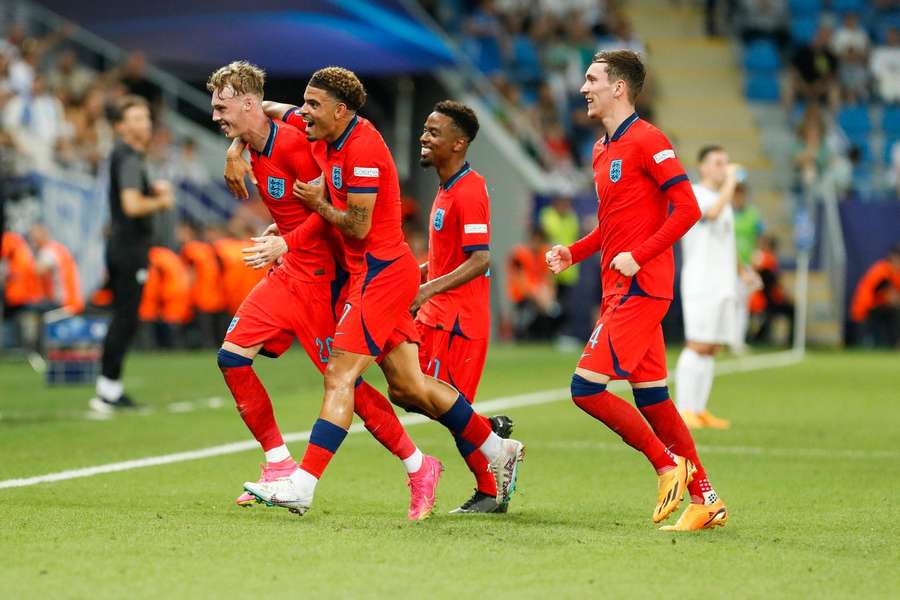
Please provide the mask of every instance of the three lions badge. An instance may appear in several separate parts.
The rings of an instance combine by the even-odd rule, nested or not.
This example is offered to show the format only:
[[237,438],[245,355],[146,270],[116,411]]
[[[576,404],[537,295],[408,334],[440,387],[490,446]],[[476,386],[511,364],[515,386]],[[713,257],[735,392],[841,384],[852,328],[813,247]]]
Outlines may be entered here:
[[439,231],[442,229],[444,221],[445,211],[443,208],[435,210],[435,212],[433,224],[435,231]]
[[617,183],[621,179],[622,171],[622,159],[617,159],[612,161],[610,165],[609,178],[612,183]]
[[285,179],[271,176],[268,176],[267,183],[267,191],[270,197],[274,199],[280,199],[284,196],[286,184]]

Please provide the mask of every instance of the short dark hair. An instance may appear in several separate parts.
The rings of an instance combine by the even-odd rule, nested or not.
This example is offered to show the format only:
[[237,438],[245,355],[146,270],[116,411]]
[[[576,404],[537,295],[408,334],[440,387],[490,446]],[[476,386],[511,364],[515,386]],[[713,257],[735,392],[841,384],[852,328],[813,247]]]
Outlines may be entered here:
[[699,164],[710,154],[716,152],[724,152],[724,148],[719,145],[711,144],[702,147],[699,152],[697,160]]
[[124,120],[126,112],[131,108],[138,106],[143,106],[149,110],[150,106],[148,100],[142,96],[134,95],[126,95],[117,101],[112,108],[111,113],[111,119],[114,124],[120,123]]
[[462,103],[451,100],[444,100],[435,104],[433,111],[444,115],[450,118],[458,129],[463,132],[470,142],[474,140],[479,130],[479,124],[478,119],[473,109]]
[[608,76],[611,82],[620,79],[627,83],[629,92],[629,100],[633,103],[642,90],[646,73],[645,68],[638,54],[630,50],[614,50],[610,51],[601,51],[596,53],[593,58],[592,63],[606,63]]
[[309,86],[325,90],[336,99],[344,104],[352,111],[356,112],[365,104],[367,95],[364,86],[355,73],[345,68],[334,66],[330,66],[317,70],[309,80]]

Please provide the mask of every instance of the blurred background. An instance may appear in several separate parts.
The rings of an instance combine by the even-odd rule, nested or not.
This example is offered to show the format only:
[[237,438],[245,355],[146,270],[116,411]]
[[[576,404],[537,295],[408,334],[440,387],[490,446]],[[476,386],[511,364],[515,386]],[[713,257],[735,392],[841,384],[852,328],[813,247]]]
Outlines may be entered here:
[[[769,346],[896,346],[900,290],[900,255],[887,260],[900,235],[900,0],[630,0],[329,0],[233,2],[37,2],[3,0],[0,9],[0,226],[2,232],[0,347],[4,353],[29,357],[35,368],[92,356],[70,353],[102,338],[104,308],[109,303],[103,257],[108,214],[105,163],[114,138],[106,109],[128,92],[145,96],[153,106],[155,131],[149,157],[154,176],[172,181],[177,190],[177,209],[157,216],[150,276],[142,297],[140,346],[147,349],[218,347],[230,316],[262,273],[243,268],[240,250],[270,222],[261,200],[237,201],[221,180],[227,142],[212,125],[205,79],[212,70],[235,59],[248,59],[267,70],[266,98],[299,104],[309,73],[334,63],[358,72],[371,96],[362,113],[382,131],[395,157],[402,182],[406,238],[419,257],[427,255],[427,217],[437,186],[435,174],[418,166],[418,135],[433,103],[450,96],[474,107],[483,126],[468,159],[487,179],[492,201],[492,311],[496,340],[553,342],[562,350],[579,350],[590,332],[600,296],[597,258],[553,278],[544,267],[543,253],[549,244],[572,242],[595,226],[596,199],[591,181],[590,148],[601,134],[587,118],[578,90],[592,55],[600,49],[630,48],[643,54],[650,73],[637,112],[668,134],[692,176],[700,147],[720,143],[747,171],[736,202],[740,259],[760,272],[764,286],[747,300],[750,316],[745,342]],[[678,299],[664,322],[668,341],[684,338]]]

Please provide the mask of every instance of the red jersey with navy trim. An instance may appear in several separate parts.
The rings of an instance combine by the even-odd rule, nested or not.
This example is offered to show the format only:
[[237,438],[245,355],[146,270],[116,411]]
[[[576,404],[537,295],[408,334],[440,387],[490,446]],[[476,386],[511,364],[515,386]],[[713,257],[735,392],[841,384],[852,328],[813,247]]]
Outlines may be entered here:
[[[299,129],[280,121],[270,120],[270,134],[262,153],[250,149],[251,163],[261,197],[282,235],[302,225],[312,212],[292,195],[293,183],[297,180],[309,183],[319,179],[321,172],[312,155],[310,143]],[[281,266],[288,275],[304,281],[327,281],[334,278],[335,271],[333,253],[326,239],[322,238],[285,254]]]
[[[595,144],[593,152],[594,181],[598,198],[598,228],[587,237],[596,236],[595,243],[590,244],[588,254],[598,249],[601,253],[601,275],[603,296],[631,294],[667,299],[673,299],[674,265],[672,246],[699,217],[699,209],[689,185],[688,178],[669,141],[661,131],[634,113],[622,123],[611,137],[605,136]],[[613,258],[623,252],[631,252],[640,269],[634,277],[626,277],[609,266]],[[678,218],[670,227],[663,227],[669,217],[670,203],[666,191],[680,184],[688,189],[688,196],[679,191]],[[583,259],[585,239],[572,245],[574,263]]]
[[[375,193],[376,197],[371,228],[367,236],[361,240],[344,234],[343,239],[344,255],[348,270],[359,273],[366,269],[365,255],[370,254],[380,260],[391,260],[409,251],[401,229],[401,207],[399,179],[393,159],[387,146],[379,132],[368,120],[355,115],[341,136],[333,142],[319,140],[312,142],[313,155],[325,179],[332,203],[338,210],[347,211],[347,193]],[[292,123],[296,120],[301,120],[298,109],[287,111],[285,117]]]
[[[461,169],[440,186],[432,207],[429,226],[428,281],[450,273],[467,260],[469,253],[481,250],[489,250],[490,238],[490,214],[489,197],[484,178],[465,163]],[[433,297],[418,311],[417,320],[432,327],[452,331],[469,339],[487,339],[490,335],[490,277],[485,273],[458,287]]]

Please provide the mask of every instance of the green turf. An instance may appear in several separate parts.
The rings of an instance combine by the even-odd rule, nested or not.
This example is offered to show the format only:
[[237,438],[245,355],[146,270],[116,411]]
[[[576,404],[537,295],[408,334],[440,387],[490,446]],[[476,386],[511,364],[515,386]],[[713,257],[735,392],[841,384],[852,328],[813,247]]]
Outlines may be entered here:
[[[239,509],[232,504],[243,480],[257,476],[257,451],[23,488],[0,490],[0,593],[5,598],[311,597],[508,598],[665,597],[895,597],[900,589],[897,492],[900,479],[900,373],[897,354],[824,353],[790,367],[722,376],[715,381],[712,408],[736,422],[728,432],[702,431],[696,436],[713,482],[732,512],[725,529],[686,535],[658,532],[649,519],[655,496],[655,477],[644,459],[566,401],[509,410],[518,437],[529,445],[518,492],[507,516],[452,517],[444,513],[470,494],[471,478],[444,429],[430,423],[409,428],[420,447],[441,457],[447,469],[439,491],[439,512],[426,523],[405,522],[407,494],[402,467],[365,433],[349,436],[319,486],[313,510],[302,519],[276,508]],[[248,439],[209,353],[137,355],[129,361],[126,387],[155,410],[150,414],[90,422],[82,417],[90,388],[46,389],[26,365],[0,363],[0,481]],[[491,354],[479,398],[485,399],[566,386],[576,357],[540,347],[497,347]],[[306,430],[315,418],[320,382],[298,351],[278,361],[256,361],[286,431]],[[169,404],[217,396],[226,400],[224,407],[172,413]]]

